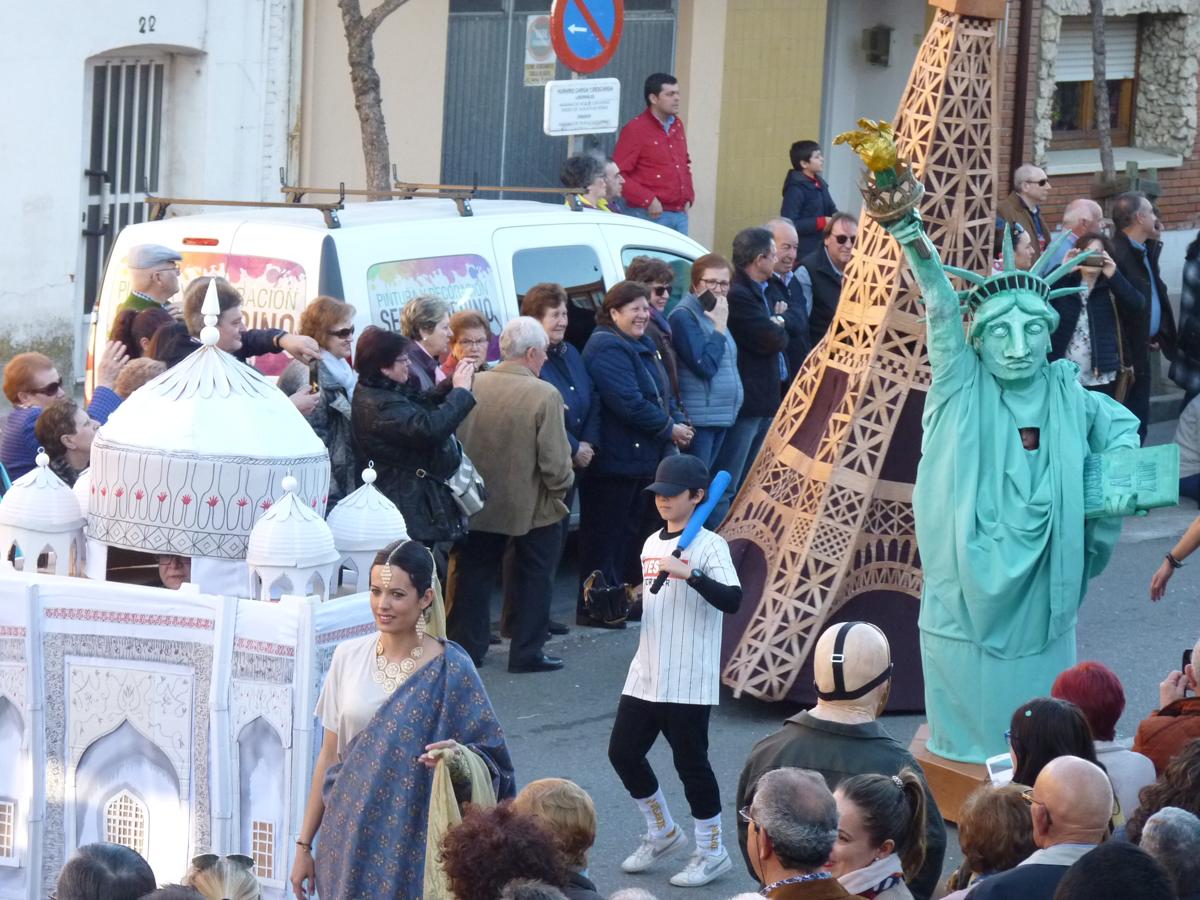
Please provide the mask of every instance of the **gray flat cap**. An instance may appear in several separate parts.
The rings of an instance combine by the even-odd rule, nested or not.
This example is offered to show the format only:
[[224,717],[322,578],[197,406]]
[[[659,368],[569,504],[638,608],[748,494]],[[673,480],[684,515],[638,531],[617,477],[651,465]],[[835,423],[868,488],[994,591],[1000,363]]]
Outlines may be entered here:
[[181,261],[182,257],[180,253],[166,246],[155,244],[143,244],[132,247],[126,256],[126,264],[129,269],[150,269],[168,263]]

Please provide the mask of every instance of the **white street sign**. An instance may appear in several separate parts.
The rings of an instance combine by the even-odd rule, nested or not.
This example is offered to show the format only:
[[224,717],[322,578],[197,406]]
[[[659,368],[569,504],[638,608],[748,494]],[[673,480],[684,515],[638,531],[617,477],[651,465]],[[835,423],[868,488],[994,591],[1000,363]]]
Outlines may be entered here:
[[609,133],[617,131],[619,124],[620,81],[616,78],[598,78],[551,81],[546,84],[544,107],[544,133],[549,136],[562,136]]

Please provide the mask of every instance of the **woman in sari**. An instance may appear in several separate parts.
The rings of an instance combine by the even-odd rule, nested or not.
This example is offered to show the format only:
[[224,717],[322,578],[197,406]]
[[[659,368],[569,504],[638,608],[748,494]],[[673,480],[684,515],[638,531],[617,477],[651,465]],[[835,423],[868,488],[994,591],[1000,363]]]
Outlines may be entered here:
[[[451,785],[459,800],[488,803],[514,795],[513,772],[504,737],[479,677],[466,653],[457,645],[426,633],[425,624],[435,601],[432,558],[424,546],[414,541],[397,541],[380,551],[371,569],[370,596],[378,632],[337,646],[315,712],[325,729],[301,829],[291,881],[296,898],[303,900],[317,887],[322,900],[349,900],[353,898],[437,896],[429,881],[445,876],[427,863],[427,845],[458,819],[457,803],[446,804],[442,789]],[[319,833],[321,838],[314,859],[313,844]],[[439,760],[446,764],[434,774]]]

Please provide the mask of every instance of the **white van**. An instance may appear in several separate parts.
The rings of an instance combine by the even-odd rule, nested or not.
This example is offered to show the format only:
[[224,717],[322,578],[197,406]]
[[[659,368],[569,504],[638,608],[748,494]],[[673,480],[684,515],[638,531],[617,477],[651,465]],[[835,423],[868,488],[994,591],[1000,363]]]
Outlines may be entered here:
[[[413,297],[431,293],[445,298],[455,311],[472,307],[485,315],[496,335],[507,320],[519,314],[519,298],[534,284],[546,281],[563,284],[578,315],[589,315],[607,288],[623,278],[624,267],[635,255],[663,257],[677,271],[672,300],[688,288],[691,262],[707,251],[700,244],[672,230],[638,218],[532,201],[474,200],[465,216],[453,200],[434,197],[346,205],[329,224],[319,209],[237,208],[177,216],[126,227],[117,237],[104,274],[86,359],[89,391],[93,364],[104,346],[117,311],[131,290],[125,257],[132,246],[151,242],[171,247],[182,253],[182,285],[201,275],[223,275],[242,293],[248,327],[296,330],[304,305],[319,294],[341,298],[356,307],[359,334],[368,323],[398,331],[401,308]],[[287,361],[277,354],[255,361],[264,372],[276,374]]]

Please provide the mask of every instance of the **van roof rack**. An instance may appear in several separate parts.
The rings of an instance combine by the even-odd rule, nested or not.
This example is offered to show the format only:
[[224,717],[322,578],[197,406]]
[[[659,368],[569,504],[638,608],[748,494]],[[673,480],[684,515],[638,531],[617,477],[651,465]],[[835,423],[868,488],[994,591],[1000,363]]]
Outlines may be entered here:
[[570,209],[578,211],[584,208],[578,200],[578,189],[545,187],[466,185],[403,182],[398,180],[395,165],[393,165],[394,188],[390,190],[348,189],[341,182],[338,188],[330,188],[286,185],[285,172],[281,169],[281,191],[290,203],[298,203],[307,194],[337,194],[341,196],[382,197],[401,199],[412,199],[417,197],[450,199],[454,201],[460,216],[469,217],[473,215],[471,200],[484,192],[517,192],[554,195],[563,198]]
[[[160,197],[149,195],[145,198],[148,208],[148,221],[157,221],[163,219],[169,207],[173,205],[240,207],[260,208],[313,209],[321,212],[327,227],[331,229],[341,228],[337,213],[344,208],[344,199],[347,192],[341,190],[338,201],[321,203],[312,202],[306,203],[294,202],[183,198]],[[335,190],[327,193],[340,193]]]

